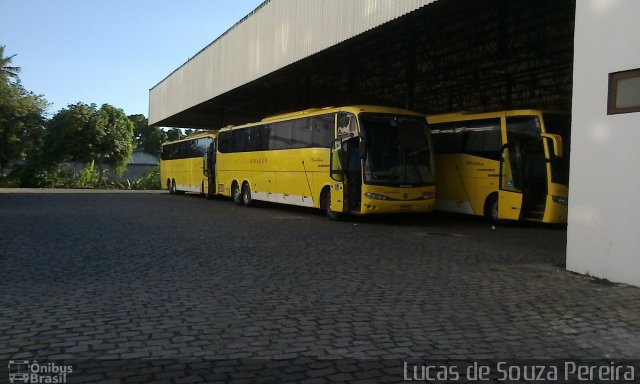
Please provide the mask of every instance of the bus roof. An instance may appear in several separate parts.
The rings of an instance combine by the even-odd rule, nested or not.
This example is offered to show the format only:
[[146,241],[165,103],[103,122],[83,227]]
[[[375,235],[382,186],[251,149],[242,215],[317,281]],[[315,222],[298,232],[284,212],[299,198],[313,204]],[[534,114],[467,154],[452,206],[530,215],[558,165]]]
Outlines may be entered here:
[[163,146],[168,144],[172,144],[187,141],[194,139],[206,137],[211,137],[216,138],[218,133],[218,131],[207,131],[205,132],[197,133],[181,139],[162,143]]
[[423,114],[414,111],[393,107],[365,105],[354,105],[350,106],[334,107],[332,106],[320,108],[313,108],[281,114],[265,117],[261,121],[235,126],[230,126],[222,128],[220,131],[225,131],[258,125],[268,122],[284,121],[299,118],[339,112],[350,112],[356,114],[363,112],[376,113],[386,113],[403,115],[424,116]]
[[430,124],[463,120],[469,120],[479,118],[497,118],[502,116],[535,115],[540,115],[544,113],[557,113],[557,111],[551,111],[535,109],[513,109],[511,110],[506,110],[487,112],[479,112],[463,111],[451,113],[428,115],[427,119]]

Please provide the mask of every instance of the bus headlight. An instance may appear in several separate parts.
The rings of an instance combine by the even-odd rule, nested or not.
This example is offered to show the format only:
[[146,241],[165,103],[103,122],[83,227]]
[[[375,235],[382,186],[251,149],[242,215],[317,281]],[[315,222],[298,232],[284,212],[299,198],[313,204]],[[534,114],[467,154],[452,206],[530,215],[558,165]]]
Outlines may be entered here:
[[383,195],[367,192],[365,192],[364,195],[367,198],[374,200],[388,200],[388,197]]
[[568,205],[568,197],[558,196],[552,196],[553,203],[554,202],[563,205]]
[[426,200],[430,200],[434,199],[434,195],[431,193],[427,193],[422,196],[422,199]]

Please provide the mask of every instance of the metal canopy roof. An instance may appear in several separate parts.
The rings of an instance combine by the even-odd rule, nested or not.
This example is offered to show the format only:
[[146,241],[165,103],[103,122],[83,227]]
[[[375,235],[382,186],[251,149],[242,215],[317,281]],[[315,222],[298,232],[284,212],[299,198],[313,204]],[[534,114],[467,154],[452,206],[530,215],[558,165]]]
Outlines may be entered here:
[[[233,74],[233,65],[222,56],[209,56],[190,73],[191,79],[186,76],[183,66],[150,91],[150,123],[158,125],[203,128],[218,128],[226,125],[258,120],[267,115],[312,107],[351,104],[380,104],[408,108],[427,113],[437,113],[465,110],[481,111],[512,108],[532,108],[570,110],[572,82],[573,40],[575,0],[483,0],[440,0],[424,7],[419,6],[430,1],[411,1],[414,11],[384,23],[379,19],[359,23],[379,26],[362,33],[352,30],[341,36],[354,36],[324,49],[316,47],[317,53],[293,59],[292,63],[248,81],[240,80],[246,73],[240,64],[231,82],[215,76],[207,65],[228,66]],[[314,12],[319,22],[309,29],[310,35],[298,34],[279,40],[281,44],[294,44],[315,34],[328,34],[351,20],[368,16],[366,9],[354,8],[338,19],[334,10],[325,7]],[[260,50],[257,41],[242,41],[235,48],[252,64]],[[201,96],[196,102],[196,81],[210,90],[224,82],[229,89],[213,96]],[[264,4],[234,29],[239,29],[252,18],[281,1],[273,0]],[[405,2],[385,1],[337,1],[341,4],[394,4]],[[267,28],[276,30],[284,28],[281,19],[275,18]],[[389,7],[383,14],[399,14],[405,11]],[[200,53],[198,58],[222,40],[221,38]],[[326,4],[302,0],[305,4]]]

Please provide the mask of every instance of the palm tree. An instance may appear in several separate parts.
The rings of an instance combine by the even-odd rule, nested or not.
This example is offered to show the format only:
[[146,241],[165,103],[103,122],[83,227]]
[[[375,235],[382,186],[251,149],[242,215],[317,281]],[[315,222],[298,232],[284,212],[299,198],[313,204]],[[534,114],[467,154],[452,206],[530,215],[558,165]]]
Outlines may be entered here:
[[20,67],[10,66],[12,59],[17,55],[15,54],[5,58],[4,54],[5,46],[0,46],[0,76],[4,78],[4,77],[17,79],[19,73],[21,69]]

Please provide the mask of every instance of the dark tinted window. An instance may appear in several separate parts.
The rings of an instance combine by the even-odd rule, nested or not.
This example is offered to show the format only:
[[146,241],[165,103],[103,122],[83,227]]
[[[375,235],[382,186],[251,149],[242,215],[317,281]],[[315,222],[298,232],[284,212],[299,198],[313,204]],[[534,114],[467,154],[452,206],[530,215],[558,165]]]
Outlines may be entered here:
[[312,131],[310,125],[310,119],[307,118],[292,120],[292,135],[291,148],[294,149],[303,148],[307,148],[312,146]]
[[219,151],[223,153],[237,152],[292,149],[318,147],[330,148],[334,135],[334,114],[285,121],[221,132],[219,136]]
[[464,146],[464,129],[458,128],[456,123],[443,123],[441,124],[437,124],[431,125],[432,129],[432,138],[434,145],[434,150],[436,154],[449,154],[462,153]]
[[448,154],[463,153],[490,159],[499,160],[501,145],[500,119],[485,119],[483,120],[478,120],[455,122],[431,125],[433,126],[432,135],[435,152],[439,154]]
[[244,132],[245,141],[245,145],[241,152],[254,151],[262,151],[268,149],[268,142],[269,138],[267,126],[253,126],[242,130],[240,130]]
[[205,155],[206,149],[214,140],[210,137],[205,137],[207,138],[194,139],[162,146],[161,160],[167,160],[201,157]]
[[284,122],[272,123],[270,126],[269,145],[269,149],[272,150],[288,149],[291,148],[291,143],[293,124],[291,121],[286,121]]
[[227,153],[230,152],[231,146],[232,136],[230,131],[226,131],[224,132],[220,132],[219,136],[218,137],[218,150],[223,153]]
[[500,119],[489,119],[487,120],[480,120],[460,122],[458,127],[464,129],[465,135],[465,142],[464,153],[485,158],[496,160],[500,159],[501,140]]
[[312,146],[315,147],[330,148],[334,139],[334,115],[324,115],[322,116],[312,117],[310,123],[312,131]]

